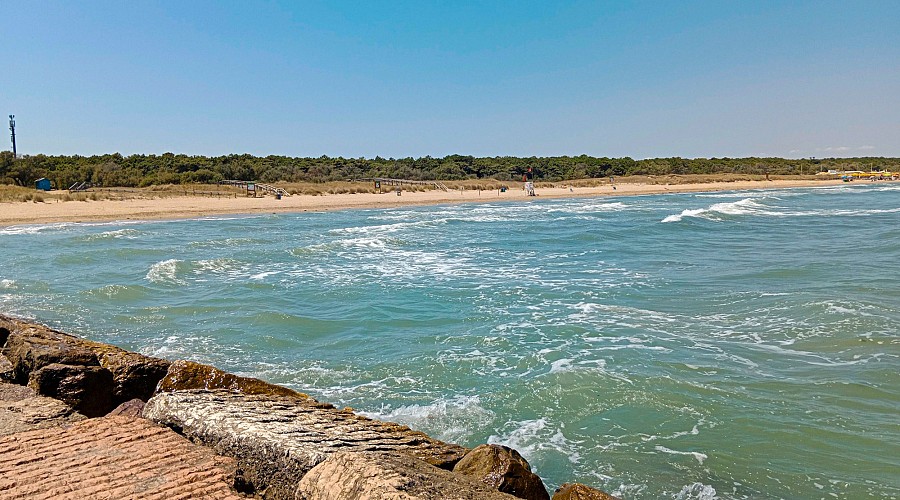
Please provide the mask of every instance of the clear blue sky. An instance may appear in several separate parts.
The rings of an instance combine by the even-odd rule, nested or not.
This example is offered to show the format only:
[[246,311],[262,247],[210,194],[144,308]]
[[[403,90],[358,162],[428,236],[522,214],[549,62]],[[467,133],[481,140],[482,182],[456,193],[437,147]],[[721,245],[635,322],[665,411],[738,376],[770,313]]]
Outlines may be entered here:
[[0,114],[16,114],[19,152],[29,154],[163,153],[370,157],[441,156],[455,153],[482,156],[579,155],[649,157],[781,156],[785,157],[900,156],[900,1],[794,1],[542,2],[384,1],[324,2],[181,1],[55,2],[20,0],[0,3],[4,70],[0,74]]

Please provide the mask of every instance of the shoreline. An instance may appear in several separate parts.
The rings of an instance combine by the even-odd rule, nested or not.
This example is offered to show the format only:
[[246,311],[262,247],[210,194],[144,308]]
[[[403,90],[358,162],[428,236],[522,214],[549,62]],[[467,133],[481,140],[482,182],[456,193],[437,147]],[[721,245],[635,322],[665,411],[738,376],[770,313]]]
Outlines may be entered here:
[[270,196],[255,198],[244,197],[226,198],[212,198],[196,196],[182,196],[163,198],[138,198],[119,200],[35,202],[0,202],[0,227],[50,223],[68,223],[188,219],[196,217],[272,213],[292,213],[354,209],[393,208],[411,206],[548,199],[598,197],[614,197],[674,193],[731,191],[829,186],[842,184],[841,180],[830,179],[816,180],[779,180],[725,181],[678,184],[619,183],[594,187],[537,187],[537,198],[527,197],[523,190],[514,188],[502,193],[496,190],[445,191],[403,191],[399,197],[394,191],[377,194],[368,193],[311,195],[293,195],[279,199]]

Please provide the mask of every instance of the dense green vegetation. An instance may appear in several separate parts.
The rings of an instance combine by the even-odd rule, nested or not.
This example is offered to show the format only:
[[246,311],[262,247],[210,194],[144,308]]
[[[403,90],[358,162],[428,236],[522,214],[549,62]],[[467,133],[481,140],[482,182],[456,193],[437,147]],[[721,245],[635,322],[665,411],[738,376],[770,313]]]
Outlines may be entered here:
[[57,156],[35,155],[14,159],[10,151],[0,152],[0,184],[30,185],[36,178],[47,177],[59,188],[65,188],[77,182],[87,181],[96,186],[140,187],[165,184],[212,183],[225,179],[254,180],[265,182],[321,182],[369,177],[389,177],[419,180],[454,180],[492,178],[503,181],[520,179],[528,167],[533,167],[538,180],[551,181],[631,175],[710,174],[722,173],[787,175],[810,174],[830,169],[845,170],[900,170],[900,158],[798,159],[766,158],[661,158],[640,160],[586,156],[532,157],[480,157],[452,155],[441,158],[333,158],[324,156],[317,158],[296,158],[281,156],[256,157],[248,154],[213,157],[180,155],[172,154],[123,156],[119,153],[95,156]]

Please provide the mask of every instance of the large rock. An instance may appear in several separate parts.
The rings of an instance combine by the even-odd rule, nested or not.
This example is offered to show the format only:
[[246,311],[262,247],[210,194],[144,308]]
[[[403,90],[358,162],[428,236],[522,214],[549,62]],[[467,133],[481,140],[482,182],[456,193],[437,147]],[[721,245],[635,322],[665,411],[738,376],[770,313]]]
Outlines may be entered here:
[[10,332],[4,350],[5,355],[13,365],[13,379],[16,383],[24,385],[28,382],[31,373],[45,366],[53,364],[100,366],[95,352],[76,338],[43,326],[21,322],[16,322]]
[[338,453],[330,456],[307,473],[299,483],[295,497],[301,500],[514,500],[512,496],[497,491],[480,482],[435,467],[413,458],[401,455],[367,452],[355,453]]
[[528,500],[551,500],[540,478],[532,472],[529,464],[518,452],[506,446],[485,444],[475,448],[459,461],[454,468],[453,472],[470,476],[500,491]]
[[[20,384],[27,384],[34,373],[51,364],[75,366],[99,367],[111,374],[112,380],[109,389],[112,395],[110,405],[101,415],[123,402],[136,398],[146,401],[152,396],[158,382],[166,375],[170,363],[164,360],[126,351],[117,347],[72,336],[41,325],[25,322],[0,315],[0,327],[7,331],[6,345],[2,352],[12,364],[10,379]],[[48,395],[59,389],[48,388]],[[0,374],[4,370],[0,362]]]
[[171,362],[162,359],[143,355],[114,348],[102,351],[98,356],[99,364],[112,374],[114,383],[113,394],[115,403],[119,404],[134,399],[146,401],[153,395],[159,382],[167,373]]
[[64,402],[81,413],[89,417],[103,416],[114,408],[112,391],[113,379],[110,372],[98,366],[67,365],[54,363],[45,366],[31,373],[27,385],[38,393]]
[[54,499],[195,498],[237,499],[242,497],[234,490],[235,460],[217,455],[210,450],[194,445],[172,431],[145,420],[119,416],[85,420],[65,429],[28,431],[0,438],[0,498]]
[[466,452],[466,448],[434,440],[425,434],[397,424],[380,422],[307,398],[240,394],[225,390],[193,390],[157,394],[144,406],[144,417],[172,427],[194,441],[208,445],[221,454],[237,458],[246,482],[265,498],[282,499],[292,498],[298,482],[308,471],[334,453],[348,451],[379,451],[403,453],[447,469],[451,468]]
[[579,483],[565,483],[557,489],[553,495],[552,500],[621,500],[604,492]]
[[24,386],[5,383],[0,383],[0,436],[26,431],[71,425],[86,418],[61,401],[55,399],[39,396],[31,389]]
[[114,416],[118,415],[127,416],[138,418],[142,418],[143,409],[145,405],[145,402],[139,399],[132,399],[132,400],[122,403],[110,412],[107,416]]
[[211,366],[184,360],[179,360],[170,364],[166,376],[160,380],[156,392],[167,392],[198,389],[224,389],[245,394],[255,394],[279,396],[308,398],[307,395],[254,378],[237,376]]

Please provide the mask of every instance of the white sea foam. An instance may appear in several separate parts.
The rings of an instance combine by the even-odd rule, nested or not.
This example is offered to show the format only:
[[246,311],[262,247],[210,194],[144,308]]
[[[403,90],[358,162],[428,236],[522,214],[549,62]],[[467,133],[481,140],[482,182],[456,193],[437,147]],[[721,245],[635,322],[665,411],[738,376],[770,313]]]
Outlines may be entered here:
[[257,280],[264,280],[266,277],[274,275],[280,274],[280,271],[265,271],[267,272],[263,272],[255,274],[249,276],[250,279]]
[[599,202],[594,201],[575,204],[569,204],[562,206],[554,206],[547,209],[546,213],[558,213],[587,214],[601,212],[619,212],[631,208],[631,205],[620,202]]
[[197,261],[194,265],[193,274],[200,276],[208,274],[215,275],[233,275],[234,278],[239,271],[242,277],[245,273],[243,273],[241,263],[235,259],[225,258],[216,258],[214,259],[206,259]]
[[859,308],[850,308],[843,305],[830,302],[825,303],[827,312],[835,314],[844,315],[854,315],[863,316],[874,317],[875,315],[868,313],[864,311]]
[[686,452],[674,450],[668,448],[660,445],[656,445],[655,450],[665,453],[669,454],[678,455],[693,456],[698,462],[701,466],[708,457],[706,454],[698,452]]
[[[293,373],[294,383],[306,391],[321,395],[330,400],[350,400],[361,397],[367,400],[382,400],[400,392],[411,394],[419,391],[412,389],[417,386],[419,381],[411,377],[399,376],[393,376],[347,384],[346,380],[354,380],[359,378],[359,374],[353,369],[344,367],[338,368],[311,365]],[[383,411],[388,411],[382,406]]]
[[558,426],[553,425],[545,418],[539,419],[509,422],[506,427],[508,431],[501,434],[491,435],[486,442],[490,444],[501,444],[517,450],[529,461],[534,464],[539,456],[549,453],[557,453],[565,457],[572,463],[578,463],[582,459],[579,451],[581,442],[570,439],[565,436],[564,426],[561,422]]
[[12,289],[16,287],[16,283],[15,280],[7,279],[3,279],[1,280],[0,281],[0,288],[5,289]]
[[[610,491],[610,494],[620,498],[641,498],[647,489],[647,485],[645,484],[628,483],[619,485],[616,489]],[[601,476],[601,480],[608,480],[608,479]]]
[[755,198],[744,198],[738,201],[723,203],[716,203],[707,208],[693,209],[685,209],[680,214],[670,215],[664,218],[661,222],[678,222],[687,217],[691,217],[700,218],[713,221],[721,221],[724,216],[757,215],[778,215],[778,212],[773,211],[766,206],[757,202]]
[[574,368],[573,359],[569,358],[564,358],[552,362],[550,367],[549,373],[556,373],[572,371]]
[[190,243],[189,246],[195,248],[207,248],[222,247],[226,248],[233,247],[238,247],[244,245],[249,245],[255,242],[264,241],[251,238],[245,238],[228,238],[221,240],[211,240],[195,241]]
[[379,420],[397,422],[429,433],[442,440],[453,442],[465,441],[479,430],[487,425],[495,418],[495,414],[481,405],[481,399],[477,396],[456,396],[444,398],[427,405],[414,404],[391,409],[358,413]]
[[265,214],[261,215],[246,215],[232,216],[218,215],[206,216],[189,219],[183,219],[186,221],[221,221],[242,220],[247,219],[260,218],[271,217],[272,214]]
[[400,240],[392,238],[386,238],[374,236],[369,237],[365,237],[345,239],[336,241],[335,244],[347,248],[383,249],[393,244],[397,244]]
[[665,223],[674,222],[678,222],[682,220],[686,217],[697,217],[707,212],[707,209],[685,209],[679,214],[675,214],[666,216],[661,222]]
[[674,497],[675,500],[715,500],[719,498],[716,491],[712,486],[697,482],[684,486]]
[[754,344],[753,347],[755,349],[790,357],[796,361],[805,363],[816,366],[850,366],[860,364],[865,364],[871,361],[877,361],[883,353],[876,353],[864,357],[860,356],[850,360],[833,359],[823,354],[799,350],[787,349],[779,345],[765,344]]
[[86,241],[93,241],[111,239],[136,239],[141,232],[135,229],[126,228],[124,229],[112,230],[87,236],[83,239]]
[[434,220],[409,222],[402,222],[373,226],[367,226],[351,227],[335,229],[329,231],[330,234],[359,234],[382,233],[391,233],[405,230],[413,228],[419,228],[447,222],[444,220],[438,219]]
[[687,431],[683,431],[675,432],[671,434],[664,436],[654,435],[650,435],[642,436],[641,439],[646,442],[653,441],[660,439],[664,439],[668,440],[689,435],[698,435],[699,433],[698,425],[703,424],[703,419],[697,424],[693,426],[691,430]]
[[371,220],[399,220],[408,221],[411,219],[419,218],[431,215],[432,212],[420,212],[405,210],[389,210],[381,213],[376,212],[376,213],[368,217]]
[[[197,335],[168,335],[161,342],[156,338],[148,344],[139,349],[139,352],[146,355],[171,359],[188,359],[199,362],[206,363],[214,363],[213,359],[203,353],[205,346],[211,347],[216,346],[215,339],[209,336]],[[213,348],[219,349],[222,347],[215,347]],[[160,314],[159,319],[163,318]]]
[[65,229],[73,226],[73,223],[52,223],[54,224],[38,225],[32,225],[10,226],[4,228],[0,228],[0,235],[16,235],[39,234],[39,233]]
[[[352,251],[363,250],[384,250],[391,246],[396,246],[402,243],[400,239],[377,236],[364,236],[366,237],[348,238],[291,249],[289,253],[297,257],[304,257],[317,254],[328,255],[348,250]],[[372,254],[366,253],[366,258]]]
[[608,304],[585,302],[580,302],[571,307],[579,312],[572,313],[567,317],[568,321],[574,322],[578,322],[602,320],[609,322],[618,322],[625,319],[639,320],[643,322],[648,322],[664,324],[678,322],[679,318],[673,315],[657,311],[625,306]]
[[[727,199],[738,198],[775,198],[773,195],[773,191],[769,190],[762,190],[757,192],[747,191],[726,192],[718,193],[697,193],[692,196],[698,198],[723,198]],[[783,193],[778,193],[779,197]]]
[[[881,215],[885,214],[900,213],[900,208],[872,209],[859,208],[851,209],[821,209],[801,211],[786,210],[759,203],[763,198],[746,197],[738,201],[734,202],[714,204],[706,208],[686,209],[679,214],[667,215],[661,222],[678,222],[688,218],[698,218],[713,221],[721,221],[727,216],[741,216],[746,215],[776,217],[851,217]],[[779,199],[774,197],[765,197],[765,199]]]
[[134,225],[150,223],[154,221],[125,220],[101,222],[64,222],[45,224],[23,225],[11,226],[0,229],[0,235],[9,234],[9,235],[18,234],[35,234],[56,231],[60,231],[75,228],[93,227],[116,226]]
[[285,274],[294,277],[314,277],[319,280],[324,279],[331,283],[340,284],[347,284],[376,279],[382,282],[398,282],[410,286],[422,286],[421,278],[426,278],[431,281],[443,281],[468,277],[482,277],[494,279],[502,275],[502,269],[488,268],[479,264],[476,258],[459,252],[452,254],[442,250],[434,249],[408,250],[400,240],[388,238],[364,237],[348,239],[330,243],[323,247],[315,249],[309,247],[291,250],[292,255],[306,259],[307,255],[315,259],[320,252],[352,262],[352,265],[334,266],[327,263],[311,262],[294,268]]
[[879,215],[896,213],[900,213],[900,207],[896,208],[882,209],[834,209],[820,210],[798,211],[791,211],[774,214],[784,216],[795,216],[800,217],[804,216],[825,217],[854,217]]
[[178,271],[179,265],[184,260],[174,259],[170,259],[153,264],[147,273],[145,278],[151,282],[165,284],[177,284],[182,285],[186,283],[178,277]]

